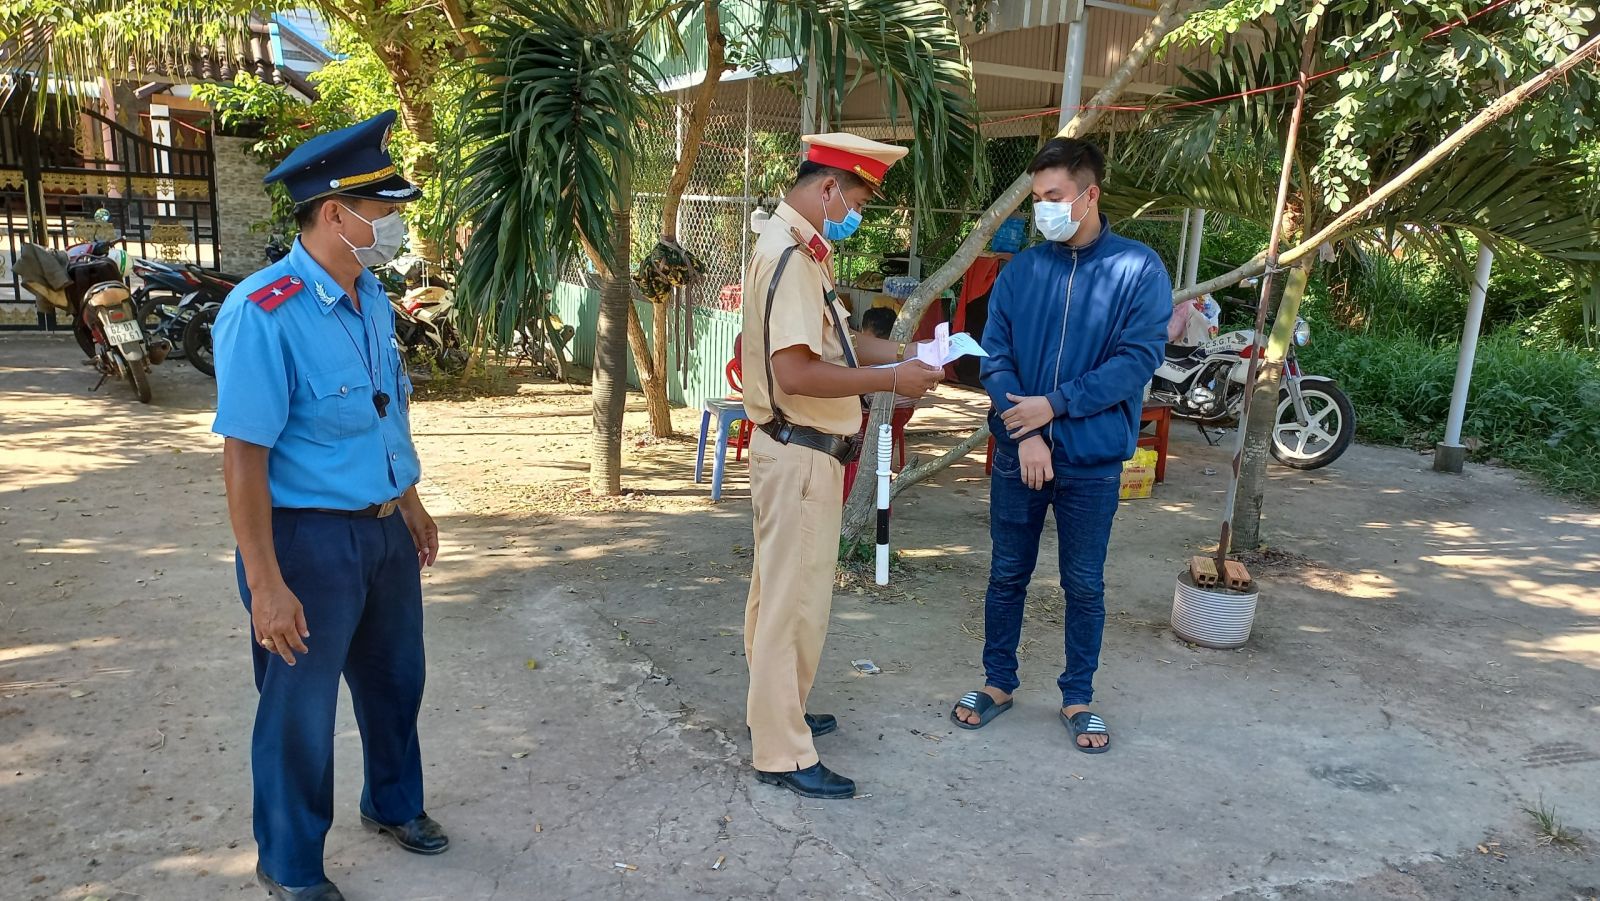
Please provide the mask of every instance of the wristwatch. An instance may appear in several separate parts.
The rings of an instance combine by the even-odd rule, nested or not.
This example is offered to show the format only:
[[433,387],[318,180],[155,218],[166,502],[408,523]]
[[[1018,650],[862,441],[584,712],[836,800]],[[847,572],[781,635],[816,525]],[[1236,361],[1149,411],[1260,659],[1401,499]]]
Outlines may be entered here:
[[897,346],[897,362],[904,362],[907,358],[908,344],[905,342],[899,342]]

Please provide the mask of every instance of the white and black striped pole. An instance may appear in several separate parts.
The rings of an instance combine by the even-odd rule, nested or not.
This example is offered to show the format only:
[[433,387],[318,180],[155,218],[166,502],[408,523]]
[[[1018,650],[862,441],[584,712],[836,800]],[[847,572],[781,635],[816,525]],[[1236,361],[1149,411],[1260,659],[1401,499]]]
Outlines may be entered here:
[[889,548],[888,539],[892,438],[890,424],[880,425],[877,446],[878,459],[877,480],[876,572],[876,583],[881,586],[889,583]]

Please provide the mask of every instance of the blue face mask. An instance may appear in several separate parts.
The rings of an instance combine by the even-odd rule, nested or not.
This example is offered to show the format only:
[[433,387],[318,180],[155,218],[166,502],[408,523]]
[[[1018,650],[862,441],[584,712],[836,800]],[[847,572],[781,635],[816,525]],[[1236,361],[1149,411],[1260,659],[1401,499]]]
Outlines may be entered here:
[[857,211],[847,207],[845,216],[842,221],[836,221],[827,214],[827,201],[825,197],[824,202],[824,237],[831,242],[839,241],[848,238],[858,230],[862,220],[861,214]]

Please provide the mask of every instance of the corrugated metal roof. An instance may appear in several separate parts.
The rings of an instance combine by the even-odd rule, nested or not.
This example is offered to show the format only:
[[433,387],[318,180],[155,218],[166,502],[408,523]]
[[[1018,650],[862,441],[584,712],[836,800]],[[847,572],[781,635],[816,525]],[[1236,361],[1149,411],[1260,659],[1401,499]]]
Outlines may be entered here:
[[[978,105],[985,121],[1005,120],[1060,107],[1069,19],[1079,0],[999,0],[991,4],[988,28],[966,36],[974,67]],[[1088,39],[1084,69],[1085,101],[1115,72],[1149,24],[1149,17],[1137,12],[1091,6],[1085,9]],[[843,122],[832,125],[880,137],[906,137],[904,128],[889,125],[886,94],[870,72],[845,100]],[[1215,57],[1208,50],[1173,48],[1141,65],[1125,93],[1131,98],[1154,95],[1182,81],[1180,67],[1207,68]],[[665,46],[656,48],[655,58],[667,61],[662,73],[672,90],[698,83],[705,61],[704,19],[698,11],[681,28],[684,56],[667,53]],[[724,33],[753,32],[759,23],[759,12],[748,0],[731,0],[722,4]],[[984,129],[991,136],[1038,133],[1041,123],[1027,118]],[[744,73],[727,76],[717,103],[743,103],[743,88],[733,86]],[[1120,0],[1118,7],[1154,7],[1157,0]],[[777,42],[770,42],[773,55],[788,52]],[[1118,115],[1119,120],[1131,123],[1133,115]],[[786,69],[795,62],[785,59],[778,64]],[[1242,34],[1233,40],[1255,40]]]

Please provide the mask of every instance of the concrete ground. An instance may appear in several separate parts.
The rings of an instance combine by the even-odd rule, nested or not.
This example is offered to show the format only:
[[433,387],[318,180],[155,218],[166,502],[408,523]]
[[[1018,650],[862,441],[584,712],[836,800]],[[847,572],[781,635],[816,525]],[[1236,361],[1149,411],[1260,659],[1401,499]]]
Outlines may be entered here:
[[[1032,593],[1018,705],[981,732],[956,731],[946,716],[956,697],[977,685],[988,540],[981,454],[908,493],[895,505],[894,536],[905,561],[887,590],[843,576],[812,709],[841,716],[840,732],[818,741],[825,761],[861,783],[855,802],[811,802],[753,782],[745,766],[741,621],[749,562],[749,507],[742,466],[732,466],[723,504],[691,482],[693,442],[628,436],[626,499],[598,502],[583,492],[588,427],[585,389],[508,381],[499,396],[419,403],[414,421],[427,475],[423,493],[445,532],[441,565],[426,577],[430,682],[421,721],[430,811],[450,829],[455,846],[439,859],[408,856],[359,828],[360,744],[347,706],[338,726],[338,814],[327,844],[328,873],[352,899],[811,898],[933,899],[1595,898],[1600,880],[1600,513],[1541,493],[1509,472],[1472,465],[1464,478],[1435,475],[1417,454],[1358,446],[1334,467],[1307,475],[1274,468],[1266,528],[1275,552],[1251,562],[1265,589],[1249,648],[1228,653],[1188,647],[1167,626],[1174,578],[1184,558],[1214,540],[1227,456],[1180,425],[1167,481],[1152,499],[1124,504],[1108,562],[1108,621],[1097,705],[1115,734],[1112,754],[1079,755],[1055,716],[1062,616],[1050,537]],[[178,362],[155,372],[156,403],[144,408],[120,385],[96,392],[69,339],[0,337],[0,866],[0,899],[255,899],[247,746],[254,700],[220,477],[220,441],[207,433],[213,384]],[[946,388],[940,410],[920,413],[911,428],[968,427],[976,399]],[[1581,840],[1575,849],[1544,843],[1526,809],[1543,806]],[[923,454],[957,440],[944,432],[911,436]],[[884,673],[858,676],[849,661],[866,657]]]

